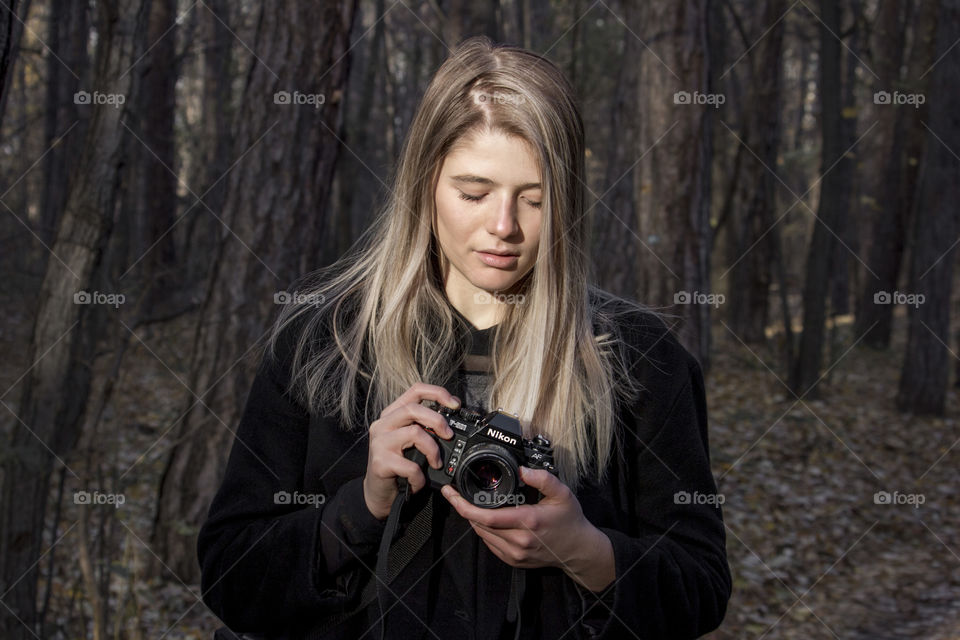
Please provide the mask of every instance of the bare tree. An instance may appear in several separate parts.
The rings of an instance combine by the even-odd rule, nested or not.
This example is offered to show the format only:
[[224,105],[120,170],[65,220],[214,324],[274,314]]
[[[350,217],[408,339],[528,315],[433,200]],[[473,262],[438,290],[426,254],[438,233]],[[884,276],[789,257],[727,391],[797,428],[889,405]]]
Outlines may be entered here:
[[822,179],[819,205],[808,250],[803,296],[803,327],[797,356],[792,366],[790,385],[795,393],[802,394],[808,391],[814,396],[816,389],[811,389],[820,376],[825,332],[826,302],[829,268],[828,258],[834,242],[833,231],[844,210],[843,196],[845,192],[840,173],[832,169],[845,151],[842,144],[841,81],[841,43],[837,35],[840,31],[840,8],[835,0],[822,0],[820,4],[820,87],[822,145],[821,150],[821,170]]
[[[690,302],[695,302],[694,294],[707,295],[710,291],[709,270],[711,241],[709,218],[713,118],[717,99],[710,85],[710,63],[706,39],[708,3],[703,0],[655,0],[645,4],[642,20],[648,31],[642,40],[657,45],[641,57],[643,83],[647,99],[644,108],[647,115],[640,132],[641,147],[644,153],[640,194],[640,237],[643,241],[641,280],[642,299],[652,304],[671,304],[687,295]],[[709,366],[709,304],[679,305],[676,310],[684,318],[679,333],[681,341],[698,358],[705,369]]]
[[73,153],[86,132],[73,97],[79,89],[79,81],[86,73],[88,64],[87,41],[89,37],[89,24],[88,9],[85,3],[70,2],[66,0],[51,0],[48,10],[49,20],[47,43],[50,49],[46,64],[47,71],[44,148],[49,150],[44,157],[44,183],[41,195],[39,236],[48,244],[53,241],[59,216],[65,204],[67,185],[67,171],[66,160]]
[[[917,107],[878,105],[878,135],[883,145],[869,158],[867,174],[877,176],[872,189],[874,205],[867,262],[875,277],[869,273],[865,274],[856,311],[856,335],[864,335],[864,343],[876,348],[886,348],[890,344],[893,322],[893,305],[875,303],[875,295],[894,292],[898,286],[915,191],[916,175],[910,157],[919,157],[924,131],[921,121],[926,120],[928,106],[927,102]],[[934,61],[937,4],[933,2],[921,2],[914,13],[911,2],[892,0],[881,5],[874,36],[875,68],[879,77],[875,91],[910,93],[919,91],[927,84],[919,78]],[[912,24],[913,46],[908,59],[906,53],[907,26]]]
[[960,171],[960,162],[954,150],[960,149],[960,125],[951,96],[960,81],[960,66],[941,59],[960,37],[960,0],[941,0],[936,41],[936,64],[932,71],[927,144],[922,164],[916,214],[911,231],[910,295],[917,297],[912,300],[908,298],[909,327],[906,353],[902,368],[896,402],[899,409],[919,414],[943,415],[944,410],[951,352],[949,345],[950,300],[956,256],[955,247],[960,225],[957,204],[960,199],[960,184],[956,179]]
[[7,0],[0,7],[0,123],[2,123],[6,104],[13,76],[12,72],[19,53],[24,24],[29,13],[30,1]]
[[154,301],[164,300],[169,294],[172,286],[175,257],[174,235],[168,232],[175,222],[177,205],[176,153],[174,124],[176,107],[175,83],[179,75],[179,63],[176,54],[177,13],[176,0],[151,0],[148,41],[151,45],[136,68],[142,73],[141,88],[138,98],[139,136],[144,148],[138,148],[140,184],[138,190],[137,225],[138,245],[150,249],[145,256],[145,269],[151,276],[147,291],[142,293]]
[[93,304],[77,304],[74,295],[96,281],[97,273],[111,230],[122,147],[121,108],[115,108],[118,96],[131,93],[131,75],[121,76],[130,64],[139,0],[97,2],[97,40],[91,90],[113,99],[113,104],[98,104],[92,95],[85,107],[91,111],[86,138],[73,164],[69,195],[44,276],[29,351],[29,360],[35,364],[23,378],[18,409],[6,408],[15,416],[11,431],[11,456],[4,457],[3,474],[0,552],[5,607],[0,610],[0,636],[11,639],[36,637],[37,613],[36,608],[37,566],[44,529],[44,519],[53,461],[62,461],[78,440],[91,381],[91,366],[97,341],[104,331],[103,313]]
[[[596,263],[599,284],[607,289],[620,295],[636,297],[639,266],[637,259],[641,245],[636,240],[639,227],[635,196],[637,160],[643,153],[638,144],[638,132],[640,116],[640,64],[621,64],[617,70],[617,81],[610,105],[609,128],[607,132],[607,159],[601,191],[602,201],[593,205],[591,209],[593,255],[600,258]],[[638,60],[642,52],[642,44],[635,34],[640,30],[639,9],[635,3],[627,2],[623,8],[622,19],[624,23],[622,53],[624,61]]]
[[198,578],[196,536],[223,473],[232,436],[253,373],[248,355],[263,337],[274,306],[274,294],[318,263],[322,231],[329,223],[326,207],[331,176],[339,150],[338,133],[342,116],[342,96],[348,70],[349,39],[356,2],[313,3],[287,0],[260,5],[250,70],[234,131],[236,163],[229,174],[224,211],[214,213],[222,218],[223,226],[192,348],[193,357],[188,385],[191,391],[160,483],[153,537],[156,550],[170,569],[185,581]]
[[737,177],[738,206],[731,213],[726,231],[728,260],[731,266],[727,311],[731,330],[746,343],[759,343],[765,341],[765,331],[769,315],[769,296],[774,256],[780,242],[775,215],[777,180],[777,157],[780,141],[781,88],[784,21],[778,19],[785,11],[784,0],[766,0],[750,26],[751,39],[743,41],[749,56],[743,64],[747,65],[750,81],[745,91],[742,121],[744,132],[742,144],[750,147],[742,161],[745,167]]

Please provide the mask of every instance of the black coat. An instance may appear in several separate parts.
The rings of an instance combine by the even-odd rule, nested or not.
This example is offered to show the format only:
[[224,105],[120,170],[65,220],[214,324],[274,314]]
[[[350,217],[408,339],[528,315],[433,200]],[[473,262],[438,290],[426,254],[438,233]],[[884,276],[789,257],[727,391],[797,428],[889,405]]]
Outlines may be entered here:
[[[633,375],[645,390],[633,405],[621,409],[622,444],[603,485],[586,481],[576,493],[586,518],[610,538],[615,554],[616,579],[603,595],[584,591],[558,568],[528,569],[523,614],[525,636],[547,638],[696,638],[720,626],[732,588],[725,548],[725,532],[709,459],[704,382],[699,364],[652,313],[634,312],[622,321]],[[261,361],[239,424],[223,482],[199,535],[203,601],[235,632],[285,632],[292,638],[325,616],[344,609],[372,573],[384,524],[367,511],[361,490],[367,456],[367,438],[337,428],[335,420],[311,415],[286,393],[293,336],[281,336],[279,358]],[[387,637],[467,640],[464,633],[426,628],[443,602],[429,596],[446,543],[438,538],[423,548],[390,586],[403,600],[388,616]],[[478,619],[473,627],[477,638],[489,638],[502,620],[509,590],[509,566],[490,564],[486,549],[487,568],[470,567],[484,575],[477,585]],[[372,629],[379,635],[377,602],[323,637],[357,639]],[[307,458],[308,437],[316,454]]]

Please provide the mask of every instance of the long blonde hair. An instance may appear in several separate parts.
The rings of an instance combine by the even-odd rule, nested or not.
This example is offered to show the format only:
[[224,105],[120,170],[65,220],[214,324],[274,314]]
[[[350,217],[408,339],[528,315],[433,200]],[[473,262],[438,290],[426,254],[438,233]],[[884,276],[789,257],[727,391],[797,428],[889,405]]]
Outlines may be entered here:
[[[393,191],[374,223],[350,251],[333,265],[301,278],[293,302],[284,306],[273,328],[268,348],[274,356],[281,331],[297,321],[290,389],[314,414],[339,416],[342,428],[365,430],[385,407],[417,381],[441,384],[455,372],[464,355],[457,336],[468,329],[447,300],[442,279],[444,259],[435,235],[435,187],[445,156],[466,136],[482,130],[494,130],[526,140],[538,159],[543,188],[541,238],[534,268],[516,285],[523,294],[523,304],[506,304],[492,341],[493,376],[485,409],[501,407],[519,415],[527,437],[540,432],[552,440],[560,477],[574,489],[587,474],[601,481],[615,446],[617,400],[634,398],[638,388],[632,383],[614,315],[640,305],[605,293],[588,284],[587,231],[584,207],[584,127],[571,88],[561,72],[548,60],[526,50],[477,37],[465,40],[434,74],[412,122],[395,175]],[[365,398],[358,398],[358,382],[368,390]]]

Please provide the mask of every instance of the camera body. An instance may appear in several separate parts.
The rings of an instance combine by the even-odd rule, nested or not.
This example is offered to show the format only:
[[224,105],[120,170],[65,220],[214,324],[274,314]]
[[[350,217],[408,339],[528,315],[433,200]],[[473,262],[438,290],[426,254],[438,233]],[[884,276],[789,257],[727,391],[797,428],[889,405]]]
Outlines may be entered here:
[[404,456],[419,463],[430,486],[437,489],[451,483],[464,498],[480,508],[492,508],[538,502],[541,497],[539,490],[526,484],[520,479],[518,467],[522,465],[532,469],[545,469],[557,476],[551,445],[548,439],[539,434],[531,440],[523,438],[522,427],[517,417],[500,409],[486,413],[462,407],[456,410],[428,401],[446,420],[455,435],[449,440],[442,439],[429,428],[424,428],[439,446],[443,467],[435,469],[427,463],[425,456],[415,446],[404,450]]

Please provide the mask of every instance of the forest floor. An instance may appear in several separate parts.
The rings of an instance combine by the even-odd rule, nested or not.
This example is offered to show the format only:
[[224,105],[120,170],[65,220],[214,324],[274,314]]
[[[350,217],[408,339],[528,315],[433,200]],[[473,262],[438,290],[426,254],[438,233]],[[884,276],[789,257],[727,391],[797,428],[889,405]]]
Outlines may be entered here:
[[[956,388],[950,388],[947,418],[917,418],[897,412],[893,405],[903,348],[901,317],[892,350],[880,352],[857,345],[848,325],[838,327],[838,344],[818,399],[796,399],[779,380],[785,378],[774,348],[746,347],[718,321],[711,370],[707,378],[712,465],[723,503],[734,592],[722,627],[707,637],[713,640],[776,638],[910,639],[960,639],[960,503],[956,472],[960,456],[960,401]],[[95,435],[86,437],[55,475],[50,504],[58,502],[60,475],[65,480],[55,536],[48,534],[42,566],[41,595],[50,584],[45,638],[74,638],[89,634],[91,607],[80,561],[85,555],[109,584],[107,633],[126,638],[209,639],[219,623],[199,600],[200,584],[185,582],[161,565],[149,544],[157,485],[188,393],[178,379],[186,373],[192,327],[186,318],[140,333],[130,346],[116,387]],[[25,310],[5,305],[0,332],[0,383],[4,402],[14,408],[19,397],[15,383],[31,364],[22,346],[29,342],[30,326]],[[123,496],[123,505],[85,505],[76,503],[77,491]],[[884,490],[893,496],[889,504],[878,504],[874,495]],[[96,368],[106,370],[112,359],[105,353]],[[146,579],[148,563],[158,568],[156,578]],[[89,544],[78,533],[81,526],[89,532]]]

